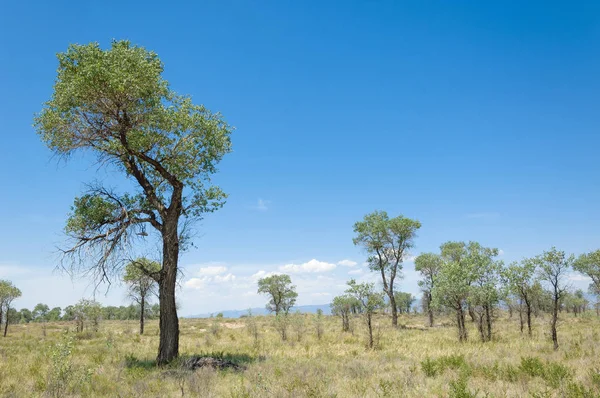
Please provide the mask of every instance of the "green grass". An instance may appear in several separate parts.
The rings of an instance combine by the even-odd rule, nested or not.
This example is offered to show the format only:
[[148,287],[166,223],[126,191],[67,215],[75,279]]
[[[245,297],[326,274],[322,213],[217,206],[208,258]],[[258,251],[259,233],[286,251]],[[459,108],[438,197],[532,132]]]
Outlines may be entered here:
[[[323,337],[318,341],[312,317],[307,315],[305,332],[299,342],[291,328],[289,341],[282,342],[270,316],[250,319],[181,319],[180,346],[182,359],[194,355],[218,357],[246,367],[240,372],[203,369],[192,372],[183,370],[175,363],[165,368],[157,368],[155,362],[158,340],[158,321],[148,321],[145,335],[138,336],[136,321],[103,321],[99,332],[74,333],[71,323],[48,324],[44,331],[41,324],[12,325],[7,338],[0,338],[0,396],[29,397],[61,396],[128,397],[200,396],[205,397],[549,397],[600,397],[600,359],[598,355],[600,320],[590,314],[576,318],[563,313],[559,329],[560,349],[554,352],[548,334],[548,319],[536,318],[532,338],[520,334],[517,319],[497,319],[493,342],[479,343],[474,325],[469,323],[470,341],[458,343],[455,329],[448,319],[439,319],[435,328],[423,328],[426,319],[419,315],[405,315],[399,320],[406,328],[392,329],[389,317],[376,317],[377,349],[368,350],[365,328],[361,318],[354,319],[354,333],[341,333],[341,320],[325,316]],[[258,330],[257,339],[250,329]]]

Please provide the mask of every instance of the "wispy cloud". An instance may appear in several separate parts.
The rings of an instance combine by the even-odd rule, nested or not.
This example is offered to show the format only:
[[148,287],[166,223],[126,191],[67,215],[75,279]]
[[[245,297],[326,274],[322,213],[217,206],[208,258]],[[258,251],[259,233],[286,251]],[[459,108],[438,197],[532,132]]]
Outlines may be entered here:
[[349,267],[353,267],[357,265],[358,263],[354,261],[347,259],[345,259],[338,262],[337,261],[337,265],[339,265]]
[[268,210],[271,202],[272,201],[266,200],[261,199],[263,198],[259,198],[256,205],[255,207],[254,205],[254,209],[264,212]]

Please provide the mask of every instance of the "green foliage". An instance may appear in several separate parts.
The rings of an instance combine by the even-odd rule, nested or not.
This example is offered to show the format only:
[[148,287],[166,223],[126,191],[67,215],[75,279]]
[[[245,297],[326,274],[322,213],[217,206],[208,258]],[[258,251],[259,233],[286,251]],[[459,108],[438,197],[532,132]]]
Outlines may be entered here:
[[532,377],[539,377],[545,380],[551,387],[556,389],[561,385],[571,380],[573,376],[572,370],[566,366],[559,363],[551,362],[542,363],[542,360],[536,357],[522,357],[519,369],[522,373]]
[[394,293],[393,286],[396,276],[402,269],[402,263],[407,251],[413,247],[417,230],[422,226],[419,221],[401,216],[390,219],[386,211],[376,211],[365,216],[363,220],[355,223],[354,228],[355,237],[353,240],[354,244],[363,247],[369,256],[368,263],[371,270],[381,272],[384,291],[389,295],[391,301]]
[[397,308],[399,313],[410,313],[410,308],[411,310],[412,305],[416,299],[411,293],[401,292],[395,292],[394,295]]
[[384,302],[383,295],[375,291],[374,283],[357,283],[353,278],[347,282],[348,288],[345,292],[356,300],[359,304],[363,313],[368,314],[372,314],[377,310],[384,306]]
[[592,283],[590,286],[590,292],[599,295],[600,293],[600,249],[592,252],[580,255],[577,259],[573,264],[573,269],[587,276],[592,279]]
[[451,381],[450,384],[449,398],[477,398],[477,392],[471,392],[468,388],[468,381],[466,376],[462,375],[458,379]]
[[432,359],[428,357],[425,360],[421,361],[421,368],[424,374],[428,377],[434,377],[438,375],[443,374],[447,369],[460,370],[464,373],[469,373],[469,366],[462,355],[445,355],[447,356],[442,356],[436,359]]
[[268,310],[278,315],[282,313],[287,314],[296,301],[298,295],[295,290],[295,286],[291,284],[291,279],[289,275],[283,274],[278,274],[259,279],[258,284],[258,293],[270,296],[270,300],[266,306]]
[[419,282],[419,286],[425,291],[432,291],[437,276],[443,266],[443,261],[440,255],[433,253],[423,253],[415,258],[415,270],[421,273],[423,279]]

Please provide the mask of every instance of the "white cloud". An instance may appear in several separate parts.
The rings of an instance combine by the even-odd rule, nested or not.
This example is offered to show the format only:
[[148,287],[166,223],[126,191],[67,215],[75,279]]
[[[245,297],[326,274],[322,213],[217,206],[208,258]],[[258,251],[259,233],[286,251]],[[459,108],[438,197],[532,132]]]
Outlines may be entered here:
[[406,262],[413,262],[416,258],[417,256],[406,254],[403,257],[403,261]]
[[314,297],[326,297],[331,296],[331,294],[326,292],[318,292],[310,294],[312,295],[310,296]]
[[338,265],[350,267],[353,267],[357,265],[358,263],[354,261],[347,259],[345,259],[340,261],[336,264]]
[[281,272],[297,273],[314,273],[325,272],[330,271],[336,268],[335,264],[320,261],[313,259],[303,264],[289,264],[278,267]]
[[356,270],[352,270],[347,273],[350,275],[359,275],[363,273],[365,271],[362,269],[354,269]]
[[499,249],[498,254],[500,256],[502,256],[506,253],[501,249]]
[[205,267],[201,267],[197,273],[198,276],[213,276],[222,274],[226,272],[227,271],[227,267],[223,266],[209,266]]
[[230,282],[235,280],[236,278],[235,274],[229,273],[228,274],[223,276],[219,275],[216,275],[213,279],[214,282],[219,283]]
[[206,279],[204,278],[191,278],[191,279],[185,282],[184,285],[186,288],[197,289],[201,289],[205,287],[206,283]]
[[201,269],[201,272],[198,273],[199,277],[190,279],[184,283],[184,287],[191,289],[203,289],[210,285],[227,283],[232,282],[236,279],[235,275],[231,273],[224,275],[220,275],[227,270],[225,267],[206,267]]

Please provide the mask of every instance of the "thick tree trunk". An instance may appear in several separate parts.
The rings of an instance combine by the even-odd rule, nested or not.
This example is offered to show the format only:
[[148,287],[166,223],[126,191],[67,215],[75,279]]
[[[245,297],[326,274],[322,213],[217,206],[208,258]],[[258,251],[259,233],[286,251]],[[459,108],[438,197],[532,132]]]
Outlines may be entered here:
[[485,305],[485,314],[487,330],[486,340],[491,342],[492,334],[492,316],[491,311],[489,305]]
[[164,365],[177,358],[179,345],[179,328],[175,295],[179,248],[177,227],[178,223],[177,220],[165,221],[163,228],[163,268],[159,285],[160,317],[159,325],[160,331],[159,351],[157,359],[157,365]]
[[558,344],[557,331],[557,325],[559,305],[557,295],[555,294],[553,311],[551,325],[551,331],[552,339],[554,347],[554,350],[558,350],[559,346]]
[[140,317],[140,335],[143,335],[144,331],[144,323],[145,303],[145,298],[142,294],[140,305],[141,312]]

